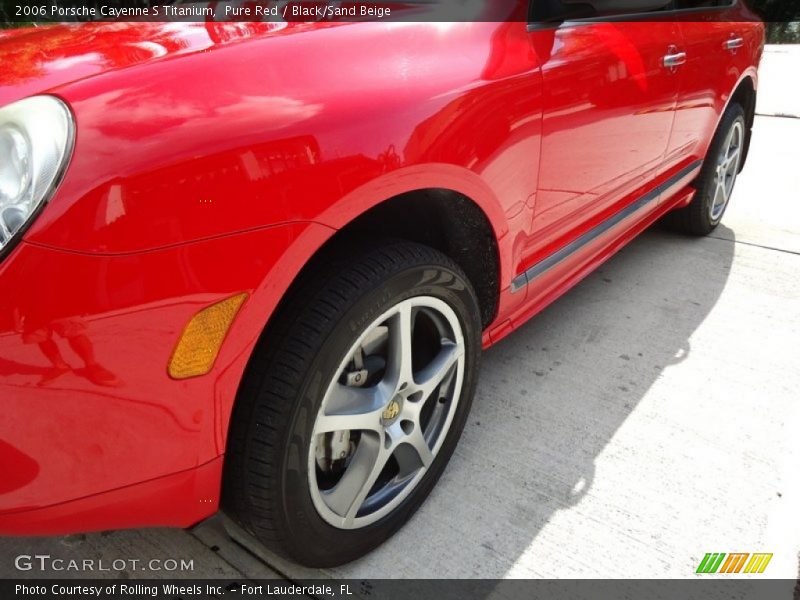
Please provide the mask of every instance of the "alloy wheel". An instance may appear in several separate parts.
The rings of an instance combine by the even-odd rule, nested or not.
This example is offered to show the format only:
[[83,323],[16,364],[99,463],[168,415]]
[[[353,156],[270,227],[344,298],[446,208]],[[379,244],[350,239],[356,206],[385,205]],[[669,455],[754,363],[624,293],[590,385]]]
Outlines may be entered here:
[[397,508],[419,483],[432,464],[447,435],[459,401],[464,375],[465,358],[463,333],[455,312],[443,301],[428,295],[404,300],[372,322],[349,349],[328,387],[315,420],[308,460],[309,486],[315,509],[326,522],[340,529],[359,529],[377,521]]
[[709,216],[712,223],[717,222],[721,217],[730,200],[740,168],[742,156],[744,137],[744,128],[741,121],[736,121],[731,128],[719,154],[717,161],[713,185],[712,200],[709,205]]

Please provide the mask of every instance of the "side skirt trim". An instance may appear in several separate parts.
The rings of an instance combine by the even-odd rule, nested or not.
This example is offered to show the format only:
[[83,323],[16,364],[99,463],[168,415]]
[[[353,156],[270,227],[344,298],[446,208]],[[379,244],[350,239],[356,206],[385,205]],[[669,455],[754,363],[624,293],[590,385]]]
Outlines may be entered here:
[[532,266],[513,280],[511,284],[511,291],[516,292],[525,287],[535,279],[585,246],[645,206],[659,199],[661,195],[677,184],[693,172],[701,167],[703,161],[697,160],[686,167],[652,190],[565,246]]

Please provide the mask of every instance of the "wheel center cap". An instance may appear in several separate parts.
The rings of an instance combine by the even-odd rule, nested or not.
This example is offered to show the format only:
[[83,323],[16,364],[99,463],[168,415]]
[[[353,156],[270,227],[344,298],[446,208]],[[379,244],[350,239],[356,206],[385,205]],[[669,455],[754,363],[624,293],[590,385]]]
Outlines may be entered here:
[[401,408],[401,399],[398,395],[387,405],[382,414],[383,422],[389,422],[395,419],[399,415]]

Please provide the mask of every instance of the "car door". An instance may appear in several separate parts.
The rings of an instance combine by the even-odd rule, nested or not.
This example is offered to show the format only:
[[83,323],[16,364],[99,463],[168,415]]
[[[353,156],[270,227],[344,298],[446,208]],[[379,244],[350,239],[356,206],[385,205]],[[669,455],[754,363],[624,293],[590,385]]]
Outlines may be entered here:
[[730,94],[749,63],[749,58],[757,53],[752,44],[758,44],[746,14],[740,15],[732,0],[675,0],[675,7],[681,15],[679,24],[684,41],[682,49],[687,55],[686,63],[679,68],[680,90],[673,133],[669,145],[666,161],[668,167],[677,166],[685,161],[703,159]]
[[539,180],[531,241],[530,264],[540,260],[636,199],[633,194],[661,170],[672,127],[678,92],[678,80],[673,68],[665,67],[664,58],[679,53],[681,41],[679,26],[673,22],[608,21],[566,22],[555,28],[533,28],[531,36],[542,65],[544,94],[543,131]]

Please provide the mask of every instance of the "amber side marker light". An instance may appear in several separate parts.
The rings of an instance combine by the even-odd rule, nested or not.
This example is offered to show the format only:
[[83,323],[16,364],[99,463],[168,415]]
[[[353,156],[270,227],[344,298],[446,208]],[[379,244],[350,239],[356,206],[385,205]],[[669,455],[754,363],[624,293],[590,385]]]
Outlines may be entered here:
[[176,345],[168,366],[168,374],[175,379],[185,379],[207,374],[212,368],[222,344],[233,321],[248,295],[241,293],[202,309],[187,324]]

